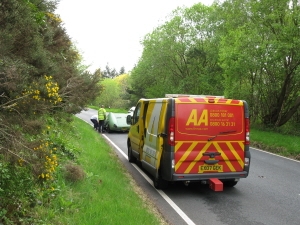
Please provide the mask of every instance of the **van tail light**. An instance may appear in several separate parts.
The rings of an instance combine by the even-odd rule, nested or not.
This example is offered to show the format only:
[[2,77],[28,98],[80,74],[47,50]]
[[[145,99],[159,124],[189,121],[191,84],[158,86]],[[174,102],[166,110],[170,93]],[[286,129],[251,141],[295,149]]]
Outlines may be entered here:
[[250,123],[249,119],[245,119],[245,145],[250,145]]
[[244,166],[249,166],[250,164],[250,158],[245,158],[244,162]]
[[171,117],[169,121],[168,134],[168,144],[171,145],[175,145],[175,118],[173,117]]

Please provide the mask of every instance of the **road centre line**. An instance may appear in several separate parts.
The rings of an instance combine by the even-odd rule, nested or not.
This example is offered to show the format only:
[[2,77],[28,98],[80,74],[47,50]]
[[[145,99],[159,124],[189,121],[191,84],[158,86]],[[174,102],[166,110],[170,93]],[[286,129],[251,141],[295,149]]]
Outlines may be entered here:
[[[131,165],[135,167],[135,168],[151,185],[164,199],[178,214],[188,225],[195,225],[195,223],[179,208],[164,192],[155,188],[153,182],[136,164],[131,163]],[[128,160],[128,156],[116,145],[104,134],[101,135],[110,142],[125,158],[126,159]]]

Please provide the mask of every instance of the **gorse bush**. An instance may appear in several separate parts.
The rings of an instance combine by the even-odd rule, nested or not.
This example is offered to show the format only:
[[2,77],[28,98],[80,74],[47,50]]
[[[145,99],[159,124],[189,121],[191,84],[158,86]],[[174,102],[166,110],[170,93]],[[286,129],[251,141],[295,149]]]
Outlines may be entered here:
[[[7,150],[9,154],[1,154],[0,163],[0,196],[1,202],[0,206],[1,218],[4,221],[13,221],[26,215],[30,212],[29,209],[35,206],[38,202],[43,205],[50,204],[52,198],[56,197],[59,188],[57,186],[57,176],[65,168],[65,163],[72,161],[75,166],[76,156],[80,151],[74,146],[70,146],[68,136],[73,134],[58,129],[54,121],[44,119],[52,126],[47,126],[39,135],[27,135],[22,142],[23,147],[21,151],[16,154],[17,150]],[[74,177],[72,181],[80,180],[84,177],[80,174],[78,175],[73,171],[68,169],[65,171],[71,171]],[[65,123],[68,129],[72,129],[69,122],[60,120],[59,124]]]
[[[34,180],[32,176],[30,176],[30,172],[28,167],[24,167],[1,162],[0,165],[0,178],[1,182],[0,191],[0,197],[1,201],[0,206],[0,218],[4,219],[9,220],[8,218],[12,218],[20,216],[26,212],[26,206],[27,202],[31,202],[34,200],[32,195],[29,195],[30,191],[34,185]],[[24,192],[25,189],[29,192]],[[22,165],[22,162],[19,163]]]
[[1,0],[0,5],[0,135],[0,223],[11,224],[30,219],[30,209],[38,203],[43,204],[49,204],[57,192],[56,182],[58,174],[64,163],[70,160],[74,162],[79,151],[76,147],[69,143],[67,139],[68,133],[55,128],[57,123],[70,123],[69,116],[66,112],[73,114],[82,110],[86,103],[92,101],[100,92],[102,88],[98,84],[101,77],[80,69],[81,57],[63,28],[59,16],[54,14],[57,1],[45,0]]

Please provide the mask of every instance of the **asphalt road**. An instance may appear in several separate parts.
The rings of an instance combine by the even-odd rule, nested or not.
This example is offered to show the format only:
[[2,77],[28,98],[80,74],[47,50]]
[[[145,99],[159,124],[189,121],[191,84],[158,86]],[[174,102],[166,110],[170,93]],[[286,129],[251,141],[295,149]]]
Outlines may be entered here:
[[[300,225],[300,162],[278,156],[259,150],[251,148],[251,157],[250,175],[245,179],[241,179],[239,183],[233,188],[226,188],[221,192],[214,192],[207,187],[196,183],[186,186],[181,183],[172,184],[168,189],[163,191],[154,189],[151,178],[136,165],[128,162],[127,157],[127,149],[126,145],[127,133],[114,133],[108,134],[106,133],[102,135],[112,144],[124,165],[132,175],[136,181],[156,205],[159,210],[169,223],[173,225],[197,224],[223,225]],[[91,124],[90,117],[98,111],[90,109],[75,116]]]

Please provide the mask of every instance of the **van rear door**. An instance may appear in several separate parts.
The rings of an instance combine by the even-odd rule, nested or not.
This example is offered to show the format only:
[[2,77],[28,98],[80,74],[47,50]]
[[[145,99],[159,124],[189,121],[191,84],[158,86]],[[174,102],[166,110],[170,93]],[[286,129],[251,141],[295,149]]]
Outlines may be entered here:
[[159,167],[160,160],[163,147],[163,138],[161,134],[163,133],[165,124],[165,120],[167,103],[166,99],[158,99],[156,100],[150,100],[148,106],[145,123],[144,140],[144,144],[142,158],[142,163],[143,167],[147,167],[148,171],[154,175]]
[[137,104],[137,105],[132,117],[132,124],[130,128],[129,136],[131,143],[132,152],[135,157],[139,160],[140,160],[140,156],[144,143],[144,132],[145,120],[145,116],[147,111],[148,101],[142,100]]
[[212,173],[239,172],[244,170],[245,146],[245,115],[243,101],[236,100],[222,99],[194,98],[179,98],[175,100],[175,138],[176,142],[175,151],[175,173],[180,174]]

